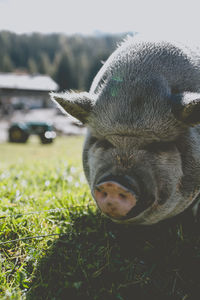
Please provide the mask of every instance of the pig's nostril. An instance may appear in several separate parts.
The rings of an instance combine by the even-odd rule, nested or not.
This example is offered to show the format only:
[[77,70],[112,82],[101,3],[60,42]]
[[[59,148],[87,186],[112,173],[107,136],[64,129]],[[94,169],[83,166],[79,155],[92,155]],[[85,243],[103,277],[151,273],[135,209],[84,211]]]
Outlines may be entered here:
[[103,189],[96,187],[96,191],[102,196],[100,197],[107,197],[108,193],[103,190]]
[[122,199],[126,199],[126,195],[125,195],[121,193],[119,195]]

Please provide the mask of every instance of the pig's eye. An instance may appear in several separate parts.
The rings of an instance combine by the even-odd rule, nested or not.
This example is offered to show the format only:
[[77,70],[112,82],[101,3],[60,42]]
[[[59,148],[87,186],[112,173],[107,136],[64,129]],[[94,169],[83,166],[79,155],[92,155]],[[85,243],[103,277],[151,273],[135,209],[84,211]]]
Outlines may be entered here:
[[113,145],[108,141],[104,139],[100,140],[99,139],[96,143],[96,146],[99,147],[103,148],[105,150],[113,147]]
[[172,142],[154,142],[150,144],[145,147],[146,150],[153,152],[167,152],[174,149],[174,143]]
[[113,146],[108,140],[104,139],[98,139],[95,137],[91,137],[90,140],[90,145],[95,145],[96,147],[100,147],[104,149],[105,150],[113,147]]
[[89,144],[91,145],[95,144],[98,140],[96,137],[91,137],[89,140]]

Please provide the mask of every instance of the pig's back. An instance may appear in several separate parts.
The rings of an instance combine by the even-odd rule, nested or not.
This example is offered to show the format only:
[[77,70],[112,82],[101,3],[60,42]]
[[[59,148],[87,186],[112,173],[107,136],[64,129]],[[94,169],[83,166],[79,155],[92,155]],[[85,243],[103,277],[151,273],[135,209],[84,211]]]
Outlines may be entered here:
[[95,78],[91,87],[91,92],[98,92],[101,87],[106,84],[106,81],[114,78],[126,81],[129,85],[134,84],[135,81],[153,77],[163,77],[167,82],[173,94],[174,93],[179,93],[185,91],[200,91],[200,48],[194,48],[188,47],[179,43],[158,41],[159,42],[145,41],[135,41],[134,38],[130,38],[125,42],[110,56]]

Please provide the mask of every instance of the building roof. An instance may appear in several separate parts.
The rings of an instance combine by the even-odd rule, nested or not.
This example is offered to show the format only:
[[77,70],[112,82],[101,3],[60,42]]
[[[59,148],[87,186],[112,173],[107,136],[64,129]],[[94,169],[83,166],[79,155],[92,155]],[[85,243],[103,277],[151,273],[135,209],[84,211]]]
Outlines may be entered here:
[[0,73],[0,89],[10,89],[38,91],[54,91],[58,90],[58,86],[56,82],[53,79],[46,75],[38,75],[40,74],[34,75],[27,74],[7,73]]

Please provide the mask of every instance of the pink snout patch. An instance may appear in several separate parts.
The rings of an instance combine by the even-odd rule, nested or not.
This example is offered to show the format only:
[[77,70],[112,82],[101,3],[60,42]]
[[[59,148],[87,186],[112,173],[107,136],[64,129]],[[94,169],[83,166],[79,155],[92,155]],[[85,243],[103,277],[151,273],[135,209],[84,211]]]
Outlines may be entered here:
[[101,209],[101,211],[110,217],[116,219],[120,219],[126,216],[131,209],[136,205],[136,200],[137,202],[135,195],[119,183],[112,181],[106,181],[96,186],[94,193],[95,199],[99,208]]

